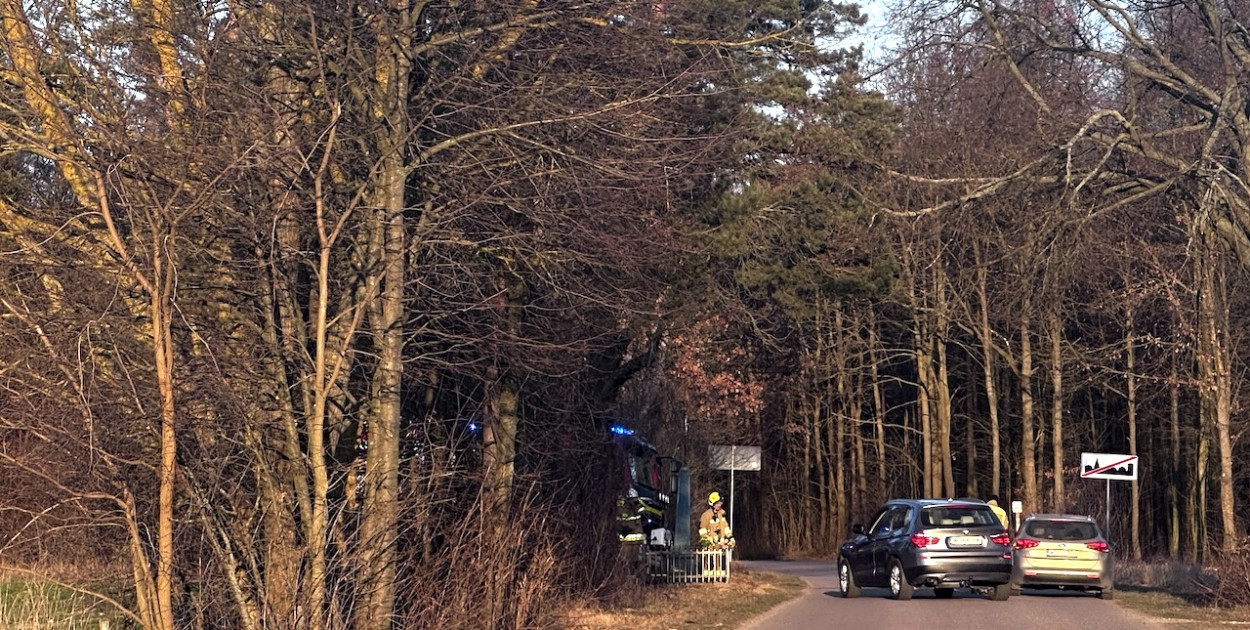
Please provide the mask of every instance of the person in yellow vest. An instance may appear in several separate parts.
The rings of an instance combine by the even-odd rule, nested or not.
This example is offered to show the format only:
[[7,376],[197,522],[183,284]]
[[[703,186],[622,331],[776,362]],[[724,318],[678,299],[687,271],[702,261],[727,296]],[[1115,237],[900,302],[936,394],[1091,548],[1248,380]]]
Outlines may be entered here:
[[700,547],[706,549],[725,549],[734,547],[733,535],[726,517],[722,499],[718,492],[712,492],[708,498],[708,507],[703,513],[700,518],[699,534],[700,538]]
[[991,496],[987,503],[1005,528],[1010,532],[1009,518],[1006,511],[998,505],[998,495],[991,495]]

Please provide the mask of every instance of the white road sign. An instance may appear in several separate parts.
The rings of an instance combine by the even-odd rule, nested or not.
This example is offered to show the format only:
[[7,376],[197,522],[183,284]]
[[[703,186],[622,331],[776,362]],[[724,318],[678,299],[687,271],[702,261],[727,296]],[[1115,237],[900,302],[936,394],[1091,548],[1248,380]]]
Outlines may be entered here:
[[709,458],[713,469],[728,470],[758,471],[761,467],[761,447],[756,446],[713,445],[709,447]]
[[1135,481],[1138,477],[1137,469],[1139,461],[1136,455],[1096,453],[1083,453],[1081,457],[1081,470],[1080,477],[1086,479],[1097,479]]

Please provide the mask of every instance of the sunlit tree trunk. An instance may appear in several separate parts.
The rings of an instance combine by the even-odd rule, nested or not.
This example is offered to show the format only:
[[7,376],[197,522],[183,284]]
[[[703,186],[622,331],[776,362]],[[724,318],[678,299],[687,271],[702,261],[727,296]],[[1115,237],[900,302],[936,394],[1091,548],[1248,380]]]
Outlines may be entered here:
[[935,328],[932,336],[935,366],[932,385],[936,404],[935,416],[940,444],[939,466],[943,496],[954,497],[956,493],[954,478],[954,455],[952,445],[952,419],[953,413],[950,388],[948,360],[947,337],[949,333],[949,321],[948,278],[941,262],[933,266],[934,280],[933,285],[935,318]]
[[1063,332],[1061,319],[1053,310],[1049,315],[1049,328],[1051,360],[1050,370],[1052,390],[1051,423],[1052,427],[1052,460],[1054,477],[1053,510],[1057,512],[1064,512],[1066,501],[1064,481],[1064,423],[1063,362],[1061,348]]
[[[1129,448],[1129,454],[1137,456],[1137,392],[1134,314],[1131,308],[1127,315],[1125,328],[1126,332],[1126,383]],[[1132,480],[1131,487],[1130,527],[1132,552],[1134,559],[1140,561],[1142,557],[1140,534],[1140,488],[1138,480]]]
[[1207,251],[1200,262],[1199,329],[1201,337],[1199,347],[1199,377],[1200,393],[1205,402],[1203,406],[1208,412],[1207,423],[1215,436],[1219,466],[1220,515],[1222,528],[1220,546],[1222,551],[1230,551],[1236,547],[1238,536],[1235,526],[1235,508],[1232,470],[1231,419],[1233,408],[1231,354],[1229,335],[1229,316],[1226,295],[1226,281],[1212,253]]
[[1028,312],[1031,307],[1031,301],[1026,295],[1020,318],[1020,381],[1021,411],[1021,461],[1020,466],[1025,506],[1024,513],[1036,512],[1041,510],[1036,471],[1036,433],[1034,425],[1034,402],[1031,379],[1033,375],[1030,320]]
[[997,353],[993,351],[994,342],[989,320],[989,302],[987,284],[988,266],[979,260],[980,253],[978,248],[977,285],[978,311],[979,315],[978,332],[980,337],[988,415],[990,423],[991,457],[992,482],[991,493],[998,496],[1001,492],[1001,442],[998,394],[995,379],[995,366]]
[[[846,415],[832,411],[829,415],[828,434],[830,451],[829,455],[834,463],[833,481],[827,503],[833,516],[832,528],[825,541],[837,539],[838,535],[843,531],[847,513],[847,487],[846,442]],[[831,398],[835,393],[832,381],[829,381],[825,394]]]
[[933,465],[935,460],[934,435],[932,423],[930,387],[932,380],[930,376],[931,366],[926,346],[923,342],[923,334],[920,330],[921,326],[917,324],[914,334],[914,354],[917,372],[917,402],[916,409],[921,431],[923,493],[925,497],[936,497],[939,493],[939,486]]
[[882,389],[879,368],[880,356],[877,344],[876,321],[874,317],[869,323],[869,345],[870,377],[872,385],[875,454],[876,471],[875,480],[877,501],[882,501],[887,493],[886,462],[887,457],[885,435],[885,406],[884,393]]

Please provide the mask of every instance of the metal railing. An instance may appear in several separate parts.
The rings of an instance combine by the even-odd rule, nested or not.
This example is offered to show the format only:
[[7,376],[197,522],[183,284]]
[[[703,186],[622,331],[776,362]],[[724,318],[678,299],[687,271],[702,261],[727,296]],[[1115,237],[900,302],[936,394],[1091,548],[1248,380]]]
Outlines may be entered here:
[[677,550],[667,549],[665,550],[645,550],[643,554],[649,577],[652,581],[670,583],[729,582],[732,550]]

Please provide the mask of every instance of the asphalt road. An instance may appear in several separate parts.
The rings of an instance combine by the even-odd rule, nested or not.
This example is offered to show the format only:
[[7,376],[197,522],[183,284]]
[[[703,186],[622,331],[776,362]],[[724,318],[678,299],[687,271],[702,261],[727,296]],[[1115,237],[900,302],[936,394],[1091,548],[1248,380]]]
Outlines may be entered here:
[[858,599],[843,599],[839,591],[833,561],[751,561],[743,564],[749,569],[789,574],[801,577],[808,584],[804,594],[749,622],[742,630],[794,630],[824,628],[866,630],[912,628],[947,630],[1147,630],[1163,628],[1147,618],[1086,593],[1029,590],[1004,602],[995,602],[967,589],[958,589],[951,600],[936,600],[931,589],[918,589],[910,602],[889,599],[887,589],[865,588]]

